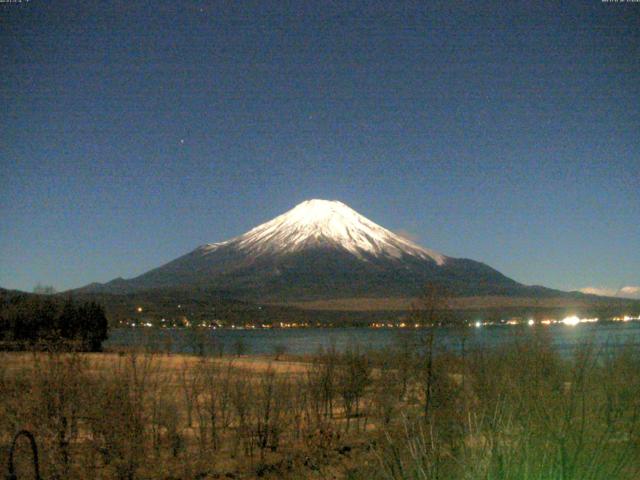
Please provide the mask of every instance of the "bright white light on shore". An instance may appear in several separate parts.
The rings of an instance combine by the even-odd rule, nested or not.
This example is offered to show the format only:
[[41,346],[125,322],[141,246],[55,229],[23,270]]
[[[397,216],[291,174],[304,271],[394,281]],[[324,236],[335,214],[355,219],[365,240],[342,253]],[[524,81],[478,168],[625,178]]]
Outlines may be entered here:
[[137,312],[142,312],[143,310],[143,308],[141,307],[137,307]]
[[475,325],[476,328],[480,328],[482,325],[483,324],[479,321],[476,321],[474,325]]
[[529,319],[527,323],[528,323],[529,326],[531,326],[535,324],[535,321],[533,319]]
[[574,326],[581,322],[580,321],[579,317],[575,316],[568,316],[570,317],[565,317],[562,321],[563,324],[573,326]]

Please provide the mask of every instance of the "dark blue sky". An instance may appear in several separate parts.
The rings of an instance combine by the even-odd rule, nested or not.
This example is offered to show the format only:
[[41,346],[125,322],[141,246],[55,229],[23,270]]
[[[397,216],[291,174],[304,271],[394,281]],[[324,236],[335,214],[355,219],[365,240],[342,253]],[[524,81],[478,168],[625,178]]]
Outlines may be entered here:
[[429,6],[399,2],[277,2],[133,1],[90,2],[33,0],[0,5],[0,287],[30,290],[38,281],[62,289],[139,274],[205,243],[231,238],[309,198],[338,199],[385,227],[410,233],[419,243],[452,256],[463,256],[486,262],[517,281],[565,289],[593,286],[614,289],[640,283],[640,3],[603,3],[599,0],[572,2],[426,2]]

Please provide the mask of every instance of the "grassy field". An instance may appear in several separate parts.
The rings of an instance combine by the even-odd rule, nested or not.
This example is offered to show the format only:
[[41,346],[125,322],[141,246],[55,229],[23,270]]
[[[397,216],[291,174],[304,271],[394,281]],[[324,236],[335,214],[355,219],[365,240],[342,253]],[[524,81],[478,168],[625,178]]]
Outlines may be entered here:
[[[515,336],[511,343],[495,351],[465,351],[463,338],[454,352],[432,352],[431,330],[420,331],[410,340],[405,336],[389,351],[366,352],[354,344],[347,352],[324,351],[310,357],[203,357],[135,352],[93,354],[71,353],[0,353],[0,463],[6,470],[13,437],[18,430],[29,430],[37,440],[41,478],[108,479],[311,478],[392,479],[637,479],[640,471],[640,354],[627,348],[614,356],[601,356],[589,345],[582,346],[570,360],[562,359],[551,349],[546,330],[541,327],[534,336]],[[32,456],[25,438],[19,439],[13,452],[18,478],[33,478]]]
[[[512,308],[523,308],[530,307],[538,309],[594,309],[605,308],[620,309],[622,305],[628,306],[630,311],[637,311],[639,302],[633,300],[615,299],[604,297],[584,296],[580,298],[562,297],[528,298],[529,297],[491,296],[486,296],[454,297],[447,299],[448,308],[456,310]],[[386,298],[348,298],[328,300],[314,300],[288,303],[287,305],[307,310],[356,311],[409,311],[416,302],[416,298],[388,297]]]

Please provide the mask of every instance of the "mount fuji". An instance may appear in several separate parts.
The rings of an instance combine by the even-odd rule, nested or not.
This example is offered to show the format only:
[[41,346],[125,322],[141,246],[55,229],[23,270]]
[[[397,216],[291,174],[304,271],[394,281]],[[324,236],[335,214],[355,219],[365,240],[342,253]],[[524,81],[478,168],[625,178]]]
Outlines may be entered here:
[[530,295],[553,291],[538,287],[527,287],[507,277],[485,264],[467,259],[453,258],[420,246],[376,224],[341,202],[322,200],[307,200],[285,213],[230,240],[203,245],[181,257],[129,280],[119,278],[107,283],[88,285],[80,290],[87,293],[131,293],[147,289],[188,288],[203,288],[228,292],[239,298],[276,301],[324,299],[355,297],[414,297],[428,282],[438,282],[454,296],[490,295]]
[[204,245],[164,265],[129,280],[119,278],[104,284],[92,284],[82,288],[83,292],[123,294],[153,289],[193,288],[224,291],[238,298],[263,301],[290,301],[363,297],[411,297],[419,293],[427,282],[438,282],[454,296],[477,296],[486,295],[527,296],[563,293],[539,287],[528,287],[509,278],[485,264],[473,260],[449,257],[418,245],[376,224],[341,202],[314,199],[302,202],[289,211],[230,240]]

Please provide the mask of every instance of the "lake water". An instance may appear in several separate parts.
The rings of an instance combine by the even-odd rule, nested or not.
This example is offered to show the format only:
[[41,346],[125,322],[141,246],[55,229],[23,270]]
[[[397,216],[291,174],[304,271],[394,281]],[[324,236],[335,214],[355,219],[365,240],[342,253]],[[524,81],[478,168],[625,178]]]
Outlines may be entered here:
[[[128,328],[112,330],[109,339],[104,346],[109,348],[145,347],[155,351],[170,351],[174,353],[234,353],[240,349],[247,354],[272,354],[279,348],[283,348],[290,354],[314,354],[321,348],[333,347],[342,351],[349,345],[357,344],[364,349],[380,349],[394,345],[399,337],[419,335],[421,331],[409,329],[333,328],[269,329],[243,330],[219,329],[174,329]],[[555,348],[564,354],[570,354],[575,347],[587,341],[592,341],[603,351],[614,351],[626,345],[632,345],[640,349],[640,322],[585,323],[574,326],[559,324],[544,326],[483,326],[479,328],[471,327],[465,330],[467,348],[495,347],[518,338],[525,341],[538,329],[548,333]],[[445,347],[454,348],[460,344],[460,334],[448,328],[438,328],[436,336],[439,343]]]

